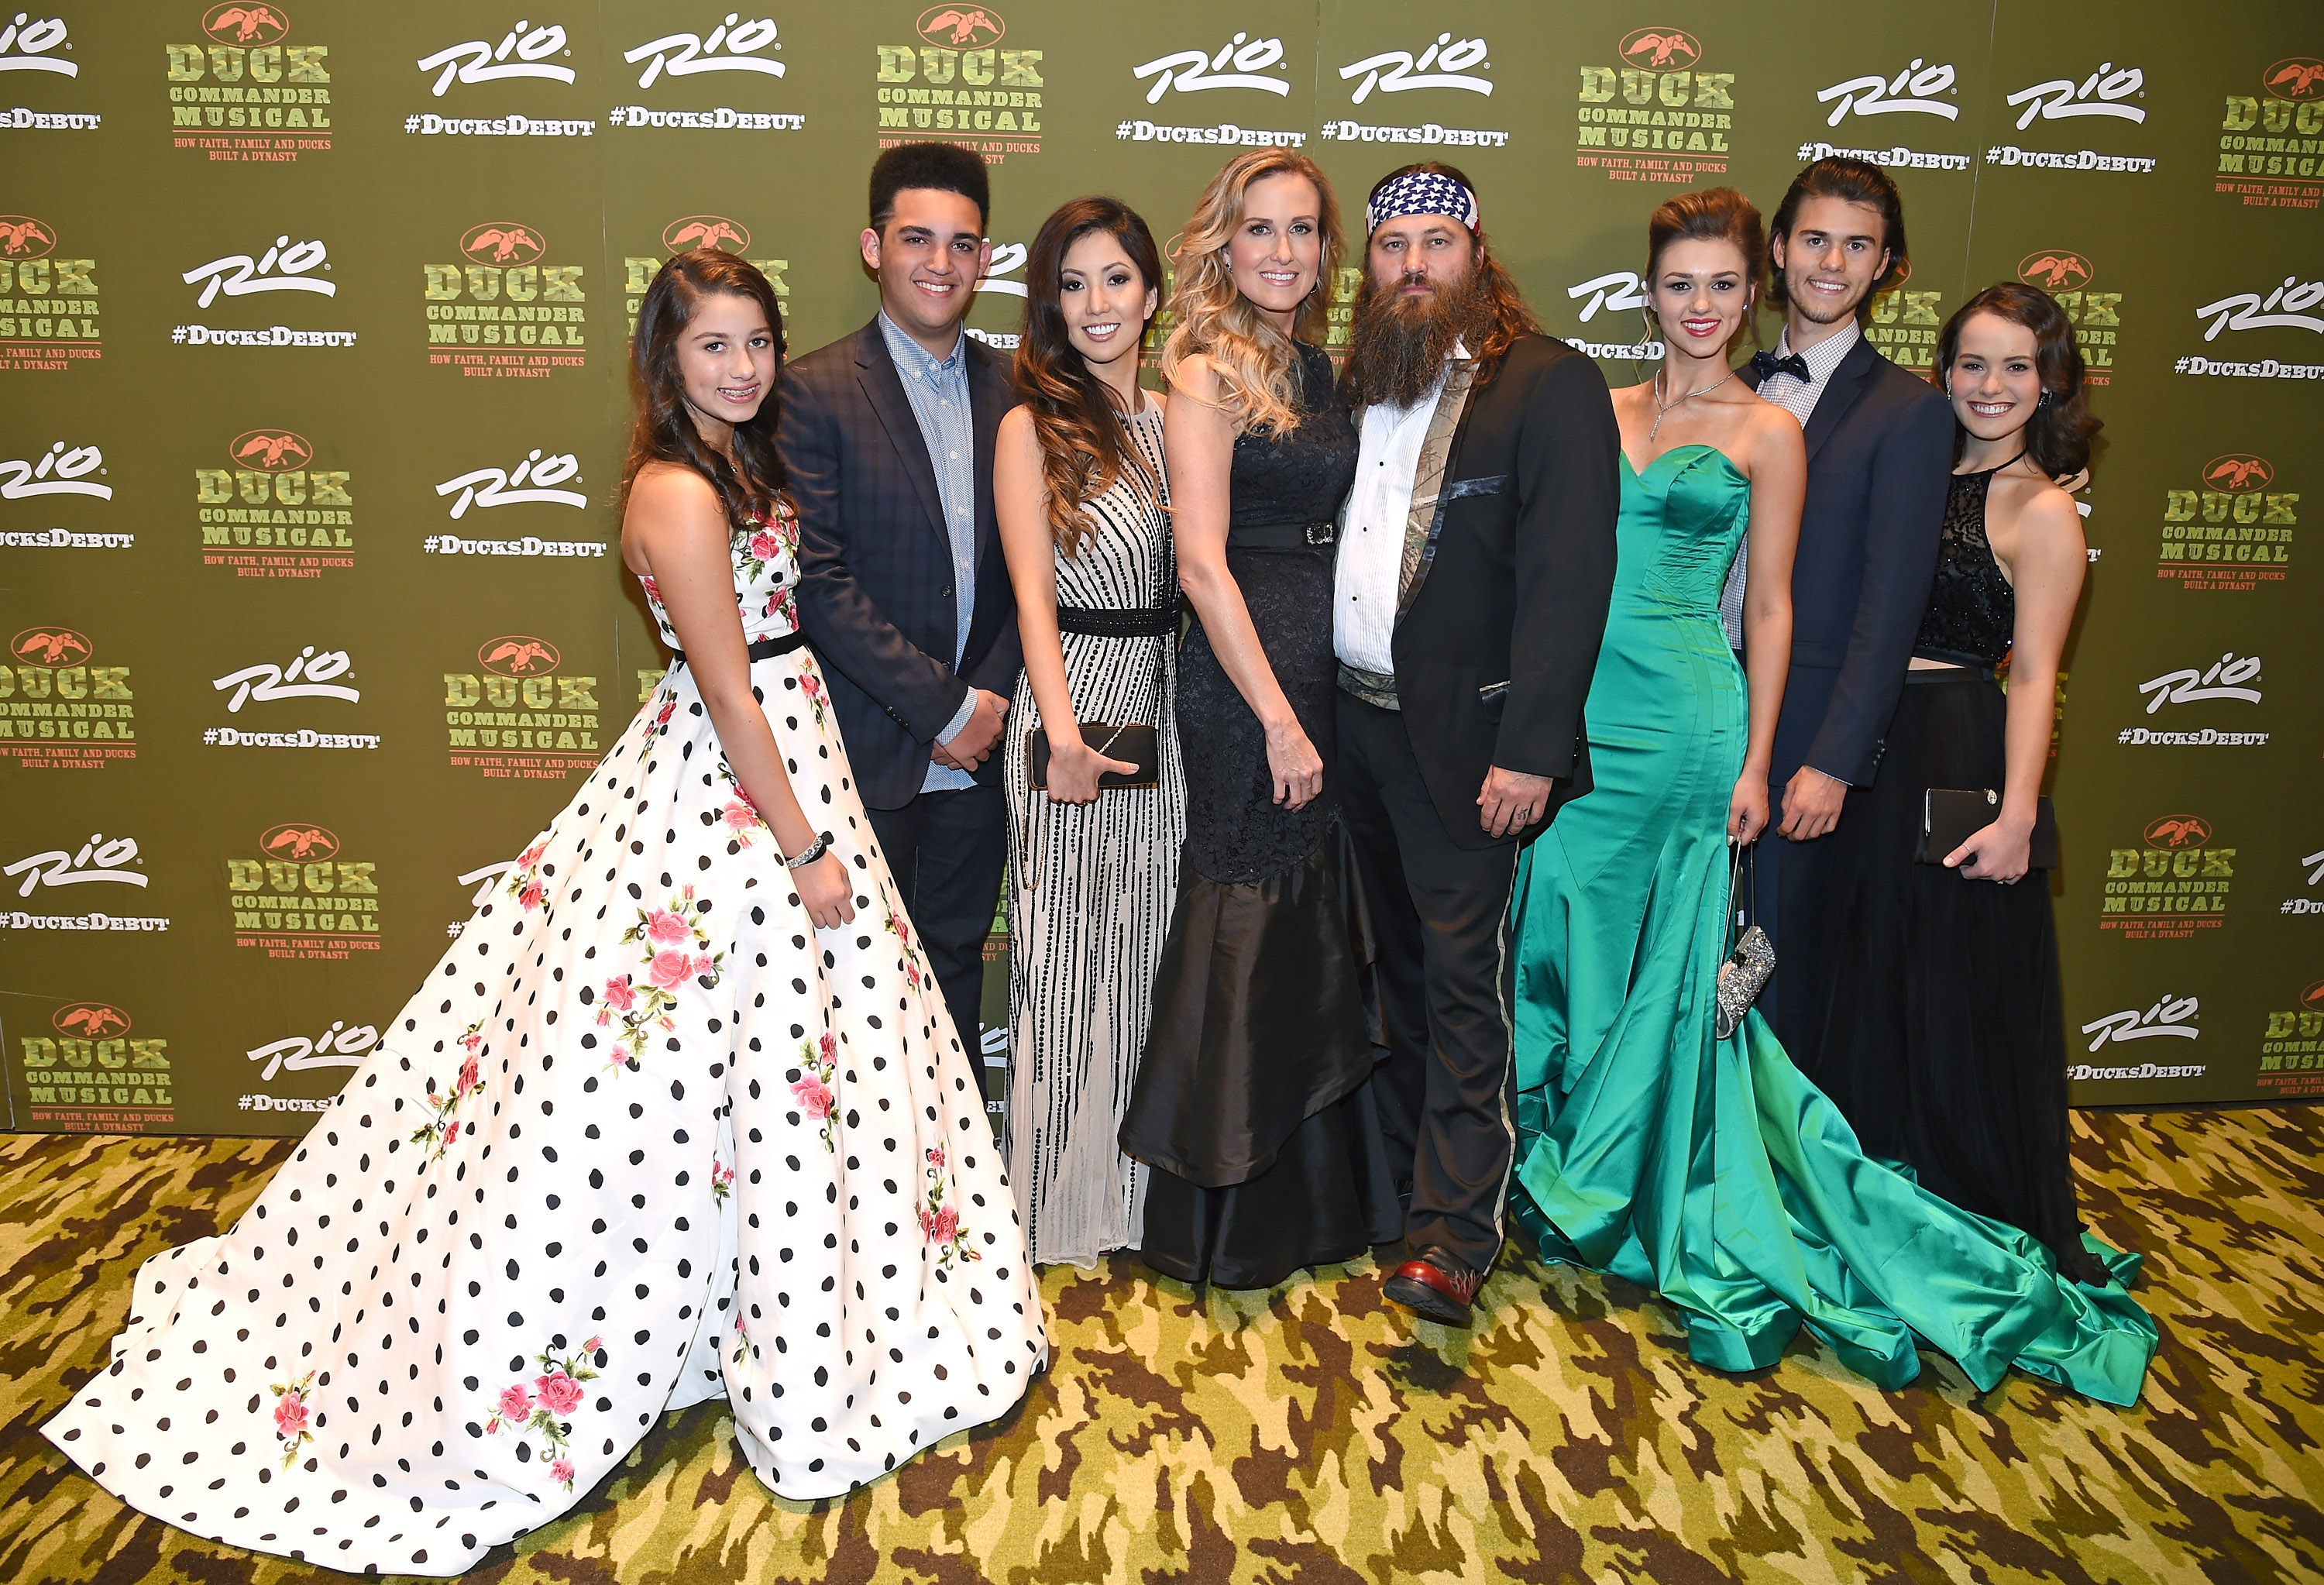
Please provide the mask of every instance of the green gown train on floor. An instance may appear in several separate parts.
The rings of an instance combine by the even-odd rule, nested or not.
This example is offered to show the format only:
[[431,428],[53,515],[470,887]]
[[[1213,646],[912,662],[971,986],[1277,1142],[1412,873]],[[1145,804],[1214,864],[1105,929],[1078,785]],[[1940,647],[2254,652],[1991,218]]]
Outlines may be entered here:
[[1520,1138],[1513,1212],[1545,1257],[1609,1272],[1655,1292],[1683,1313],[1692,1358],[1723,1370],[1772,1366],[1803,1322],[1856,1371],[1891,1389],[1917,1376],[1916,1338],[1952,1356],[1981,1391],[2015,1366],[2114,1405],[2135,1404],[2158,1338],[2153,1322],[2125,1289],[2140,1259],[2088,1240],[2116,1278],[2101,1290],[2061,1279],[2046,1248],[2021,1230],[1962,1211],[1919,1188],[1905,1169],[1866,1156],[1844,1117],[1797,1069],[1756,1011],[1725,1041],[1714,1037],[1712,989],[1725,950],[1730,860],[1724,824],[1747,742],[1748,695],[1717,616],[1718,597],[1748,519],[1749,484],[1716,448],[1685,445],[1659,456],[1639,475],[1623,462],[1618,582],[1586,712],[1594,790],[1565,806],[1521,860],[1513,908],[1517,944],[1516,1032]]

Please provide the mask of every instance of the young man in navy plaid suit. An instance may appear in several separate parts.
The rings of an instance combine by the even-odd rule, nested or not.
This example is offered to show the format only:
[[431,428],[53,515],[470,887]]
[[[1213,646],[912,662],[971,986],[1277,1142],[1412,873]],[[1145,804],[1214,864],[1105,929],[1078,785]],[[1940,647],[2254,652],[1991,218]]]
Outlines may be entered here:
[[1006,360],[961,330],[988,256],[989,179],[977,155],[945,143],[912,143],[886,151],[873,165],[862,257],[879,279],[881,310],[863,328],[791,364],[783,377],[779,438],[801,527],[801,625],[825,668],[834,707],[872,824],[964,1043],[973,1051],[978,1040],[983,950],[1006,860],[1006,812],[997,749],[1021,659],[1013,594],[998,544],[991,473],[1000,419],[1015,401]]

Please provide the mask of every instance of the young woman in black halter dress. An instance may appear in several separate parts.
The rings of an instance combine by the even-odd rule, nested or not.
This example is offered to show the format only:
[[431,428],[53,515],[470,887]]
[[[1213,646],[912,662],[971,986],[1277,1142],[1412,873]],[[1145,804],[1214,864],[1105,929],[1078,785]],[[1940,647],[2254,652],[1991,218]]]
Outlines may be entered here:
[[1362,1009],[1351,877],[1343,874],[1336,800],[1324,781],[1334,716],[1331,606],[1335,513],[1353,477],[1359,446],[1320,339],[1339,237],[1329,185],[1305,156],[1275,148],[1237,156],[1213,181],[1185,229],[1165,371],[1175,387],[1166,423],[1166,451],[1182,584],[1195,616],[1181,656],[1176,705],[1187,791],[1186,838],[1173,916],[1155,984],[1153,1027],[1120,1137],[1124,1151],[1151,1166],[1141,1253],[1149,1267],[1182,1280],[1238,1288],[1268,1287],[1304,1267],[1351,1258],[1400,1234],[1401,1219],[1368,1088],[1374,1052]]
[[[2018,1227],[2049,1248],[2063,1275],[2102,1286],[2110,1263],[2127,1278],[2137,1257],[2100,1258],[2084,1241],[2070,1172],[2063,1017],[2048,876],[2030,867],[2030,842],[2052,735],[2057,669],[2088,559],[2074,501],[2052,481],[2081,471],[2098,422],[2083,404],[2083,364],[2063,311],[2038,289],[2004,282],[1973,297],[1942,329],[1936,362],[1960,428],[1934,584],[1877,779],[1839,834],[1836,941],[1850,944],[1834,969],[1812,1061],[1802,1064],[1849,1119],[1868,1155],[1907,1162],[1924,1187],[1956,1204]],[[1927,788],[1987,789],[1997,795],[1995,819],[1936,864],[1914,862]],[[2006,660],[2007,692],[1995,677]]]

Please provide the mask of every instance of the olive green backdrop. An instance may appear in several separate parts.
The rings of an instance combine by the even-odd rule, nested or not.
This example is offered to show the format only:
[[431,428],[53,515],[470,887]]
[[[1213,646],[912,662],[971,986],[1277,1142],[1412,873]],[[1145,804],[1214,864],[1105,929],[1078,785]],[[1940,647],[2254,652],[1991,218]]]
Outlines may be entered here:
[[[1909,204],[1912,275],[1875,309],[1873,337],[1907,366],[1925,367],[1941,319],[1977,286],[2020,277],[2056,290],[2080,323],[2107,441],[2085,496],[2092,576],[2060,700],[2055,787],[2068,845],[2057,889],[2076,1098],[2086,1105],[2292,1098],[2324,1094],[2324,838],[2317,595],[2299,545],[2324,407],[2324,30],[2313,6],[1875,0],[1845,16],[1637,4],[1325,0],[1314,6],[973,5],[401,4],[51,0],[0,24],[0,1011],[9,1124],[22,1129],[295,1132],[346,1077],[491,883],[629,719],[662,662],[614,547],[626,336],[642,285],[669,250],[708,242],[755,260],[779,281],[795,352],[860,326],[876,300],[855,252],[869,161],[891,139],[958,138],[993,167],[995,263],[969,325],[1005,346],[1019,322],[1024,247],[1056,203],[1091,189],[1119,193],[1168,238],[1231,146],[1295,141],[1320,159],[1351,207],[1382,170],[1428,155],[1455,160],[1478,180],[1488,229],[1553,331],[1587,345],[1616,383],[1646,373],[1637,281],[1646,215],[1676,188],[1731,182],[1771,207],[1797,165],[1828,149],[1866,152],[1895,170]],[[998,963],[986,1002],[991,1091],[1002,1092]]]

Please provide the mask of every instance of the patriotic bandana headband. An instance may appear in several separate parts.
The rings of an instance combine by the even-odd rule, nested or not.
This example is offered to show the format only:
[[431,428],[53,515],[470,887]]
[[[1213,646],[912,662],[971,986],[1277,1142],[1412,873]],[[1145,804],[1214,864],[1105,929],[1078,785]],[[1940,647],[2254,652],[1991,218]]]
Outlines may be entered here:
[[1368,235],[1389,220],[1411,215],[1442,215],[1454,219],[1474,233],[1479,224],[1479,211],[1474,193],[1460,180],[1436,172],[1413,171],[1396,178],[1382,186],[1372,197],[1365,212]]

